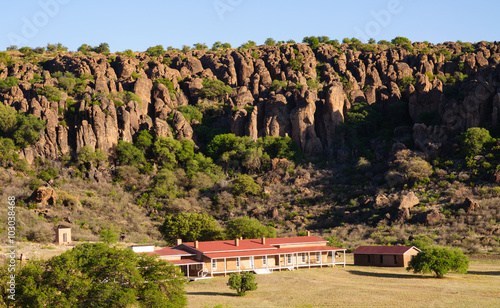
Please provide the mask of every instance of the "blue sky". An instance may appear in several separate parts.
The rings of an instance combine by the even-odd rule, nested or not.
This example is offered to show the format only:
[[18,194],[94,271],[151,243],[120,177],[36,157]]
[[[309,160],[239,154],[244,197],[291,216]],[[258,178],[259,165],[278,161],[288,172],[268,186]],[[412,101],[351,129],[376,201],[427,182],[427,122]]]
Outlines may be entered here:
[[210,48],[215,41],[229,42],[234,48],[251,39],[261,45],[269,36],[277,40],[293,39],[298,42],[305,36],[322,35],[341,40],[345,37],[356,37],[364,41],[371,37],[389,40],[397,36],[404,36],[413,41],[428,41],[434,43],[459,40],[471,42],[500,40],[500,29],[497,15],[500,10],[500,2],[488,0],[467,1],[389,0],[328,1],[324,0],[299,1],[295,0],[193,0],[173,1],[163,0],[123,1],[89,0],[85,1],[71,0],[25,0],[21,1],[3,1],[0,23],[0,51],[11,45],[36,47],[59,42],[75,51],[82,43],[93,45],[108,42],[112,51],[123,51],[127,49],[142,51],[153,45],[181,47],[185,45],[191,46],[198,42],[207,44]]

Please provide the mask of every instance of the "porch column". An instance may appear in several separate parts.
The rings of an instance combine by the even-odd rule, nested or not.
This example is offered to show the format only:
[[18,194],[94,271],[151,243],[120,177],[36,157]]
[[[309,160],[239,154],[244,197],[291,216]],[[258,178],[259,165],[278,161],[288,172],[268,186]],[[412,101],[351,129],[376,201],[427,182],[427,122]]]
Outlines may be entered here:
[[332,255],[332,268],[335,267],[335,251],[331,251]]
[[298,253],[295,253],[296,257],[296,264],[295,265],[298,270]]
[[189,278],[189,263],[187,266],[187,278]]
[[226,261],[227,263],[226,258],[224,258],[224,277],[226,277],[227,267]]
[[344,259],[343,263],[343,267],[345,267],[346,263],[345,255],[346,251],[345,249],[343,252],[343,258],[344,256],[343,260]]
[[279,271],[281,272],[281,254],[279,254],[279,258],[278,262],[279,264],[278,263],[279,267]]
[[310,252],[308,252],[308,267],[310,270],[310,264],[311,266],[310,260],[311,262],[310,257]]
[[320,263],[320,267],[321,269],[323,264],[322,259],[322,252],[320,252],[320,261],[321,265]]

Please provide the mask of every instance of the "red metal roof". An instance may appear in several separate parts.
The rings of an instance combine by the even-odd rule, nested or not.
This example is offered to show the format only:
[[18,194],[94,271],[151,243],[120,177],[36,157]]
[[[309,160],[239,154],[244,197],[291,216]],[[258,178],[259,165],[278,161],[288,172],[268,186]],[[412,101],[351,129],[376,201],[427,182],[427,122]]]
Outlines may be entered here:
[[[235,240],[217,241],[213,241],[199,242],[197,250],[198,250],[204,253],[215,252],[238,251],[256,250],[275,249],[275,248],[267,243],[268,239],[266,239],[266,244],[262,244],[260,239],[245,239],[243,240],[239,240],[239,244],[237,247],[235,244]],[[187,242],[189,243],[184,243],[176,247],[182,247],[182,245],[185,245],[189,247],[194,248],[194,242]]]
[[419,249],[413,246],[360,246],[353,251],[353,254],[404,254],[412,249],[417,249],[415,250],[420,251]]
[[217,258],[228,258],[243,257],[258,256],[271,255],[286,254],[304,252],[309,252],[332,251],[341,251],[346,249],[326,246],[310,246],[308,247],[281,248],[277,248],[270,250],[243,251],[222,252],[218,253],[208,253],[204,255],[212,259]]
[[184,250],[172,247],[165,247],[165,248],[157,250],[156,250],[153,252],[148,252],[148,255],[157,255],[161,257],[162,256],[191,256],[195,255],[191,253]]
[[204,263],[191,259],[182,259],[180,260],[169,260],[169,262],[176,266],[183,265],[199,264],[203,264]]
[[[197,250],[198,250],[204,253],[217,252],[242,251],[255,250],[276,249],[275,245],[296,244],[309,244],[327,243],[328,241],[315,236],[304,236],[300,237],[276,238],[266,238],[265,241],[266,244],[262,244],[262,239],[249,239],[239,240],[239,245],[235,246],[235,240],[217,241],[213,241],[199,242]],[[185,245],[194,249],[194,242],[188,242],[176,247],[181,247]]]
[[296,244],[317,243],[327,243],[328,241],[322,238],[315,236],[299,236],[301,237],[297,237],[275,238],[266,238],[266,243],[272,245]]

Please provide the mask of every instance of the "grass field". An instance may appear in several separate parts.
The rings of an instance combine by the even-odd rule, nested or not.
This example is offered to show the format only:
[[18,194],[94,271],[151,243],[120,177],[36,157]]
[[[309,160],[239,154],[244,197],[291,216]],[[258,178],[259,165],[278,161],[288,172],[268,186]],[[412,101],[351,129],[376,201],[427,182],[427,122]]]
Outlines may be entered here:
[[418,307],[500,307],[500,260],[472,260],[467,275],[449,274],[442,279],[435,278],[430,275],[416,275],[401,268],[382,268],[347,265],[346,267],[306,269],[296,271],[276,272],[272,274],[255,276],[259,288],[255,291],[249,292],[243,297],[236,296],[234,291],[230,290],[226,284],[228,278],[216,278],[188,283],[186,287],[189,307],[213,307],[217,305],[224,307],[338,307],[342,306],[357,307],[393,307],[397,306]]

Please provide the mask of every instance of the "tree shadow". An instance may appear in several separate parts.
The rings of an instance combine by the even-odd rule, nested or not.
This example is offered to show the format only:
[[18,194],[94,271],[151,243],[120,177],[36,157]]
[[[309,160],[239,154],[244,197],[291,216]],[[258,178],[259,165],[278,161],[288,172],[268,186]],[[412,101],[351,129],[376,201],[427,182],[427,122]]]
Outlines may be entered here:
[[500,271],[467,271],[467,274],[477,275],[492,276],[500,276]]
[[426,276],[411,274],[407,274],[387,273],[382,273],[368,272],[356,270],[347,270],[347,273],[348,272],[355,275],[382,278],[395,278],[416,279],[414,278],[423,279],[435,278],[437,277],[431,276]]
[[211,292],[187,292],[187,295],[191,295],[210,296],[225,296],[234,297],[239,296],[235,293],[229,293]]

